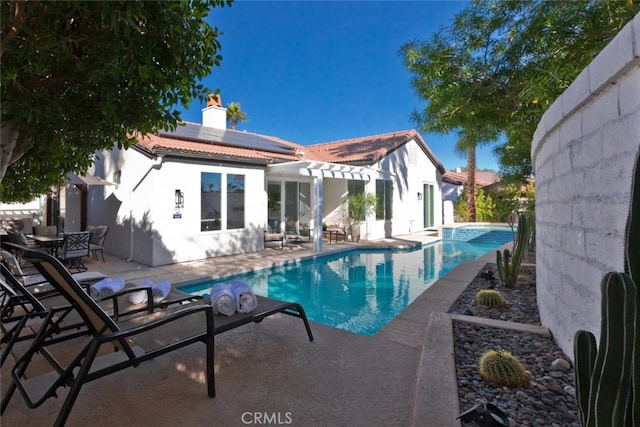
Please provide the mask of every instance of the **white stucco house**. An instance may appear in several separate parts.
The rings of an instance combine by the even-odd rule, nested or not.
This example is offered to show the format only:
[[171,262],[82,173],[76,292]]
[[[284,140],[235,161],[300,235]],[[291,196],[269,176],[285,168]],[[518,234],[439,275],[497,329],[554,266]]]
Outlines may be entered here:
[[[226,129],[226,109],[212,101],[203,111],[203,124],[186,123],[175,130],[138,138],[138,143],[127,150],[115,149],[98,153],[99,158],[90,172],[115,184],[108,186],[89,186],[85,197],[72,197],[73,188],[68,188],[67,213],[71,216],[80,210],[87,212],[82,224],[110,226],[105,252],[152,266],[263,250],[265,230],[304,235],[316,250],[322,249],[322,224],[337,225],[344,220],[344,204],[350,192],[368,192],[377,195],[378,205],[362,225],[362,238],[371,240],[405,234],[439,226],[442,222],[442,176],[445,170],[417,132],[410,130],[306,146],[265,135]],[[86,208],[70,207],[68,201],[85,199]],[[67,220],[67,232],[74,225]]]

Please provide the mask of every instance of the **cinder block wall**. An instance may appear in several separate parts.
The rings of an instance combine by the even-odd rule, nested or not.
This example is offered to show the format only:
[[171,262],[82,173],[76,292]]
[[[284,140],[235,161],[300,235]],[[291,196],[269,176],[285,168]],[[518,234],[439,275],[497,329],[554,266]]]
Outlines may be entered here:
[[624,232],[629,205],[631,177],[635,159],[640,146],[640,14],[638,14],[594,60],[544,114],[531,143],[536,182],[536,239],[538,303],[542,323],[551,330],[558,344],[568,356],[573,357],[573,336],[578,329],[588,329],[599,337],[600,321],[600,282],[604,272],[623,269]]

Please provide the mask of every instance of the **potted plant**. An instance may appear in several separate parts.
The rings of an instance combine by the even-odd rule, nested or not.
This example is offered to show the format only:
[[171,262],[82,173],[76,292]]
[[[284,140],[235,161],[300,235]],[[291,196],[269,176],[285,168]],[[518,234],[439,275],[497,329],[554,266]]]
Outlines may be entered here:
[[371,213],[376,206],[377,200],[374,194],[370,193],[357,193],[348,197],[348,216],[350,220],[352,240],[359,243],[360,237],[360,223],[366,219],[367,215]]

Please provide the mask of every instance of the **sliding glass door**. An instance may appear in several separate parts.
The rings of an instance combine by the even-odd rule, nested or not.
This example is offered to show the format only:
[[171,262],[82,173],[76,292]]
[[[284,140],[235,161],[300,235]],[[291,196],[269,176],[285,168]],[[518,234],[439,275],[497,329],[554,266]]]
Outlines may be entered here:
[[268,205],[268,227],[270,232],[278,232],[282,231],[282,223],[284,226],[284,232],[289,235],[309,235],[311,226],[311,187],[310,183],[291,181],[270,181],[267,183]]

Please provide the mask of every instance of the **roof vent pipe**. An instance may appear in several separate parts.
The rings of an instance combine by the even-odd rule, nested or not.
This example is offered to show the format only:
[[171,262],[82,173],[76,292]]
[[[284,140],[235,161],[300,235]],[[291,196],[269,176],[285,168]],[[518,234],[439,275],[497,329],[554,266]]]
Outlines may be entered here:
[[163,160],[163,156],[156,156],[153,161],[149,168],[143,176],[131,190],[129,204],[130,202],[130,213],[129,217],[130,225],[130,253],[129,258],[125,259],[127,263],[133,261],[134,239],[134,222],[133,213],[134,193],[141,184],[146,178],[153,169],[157,170],[161,168]]

